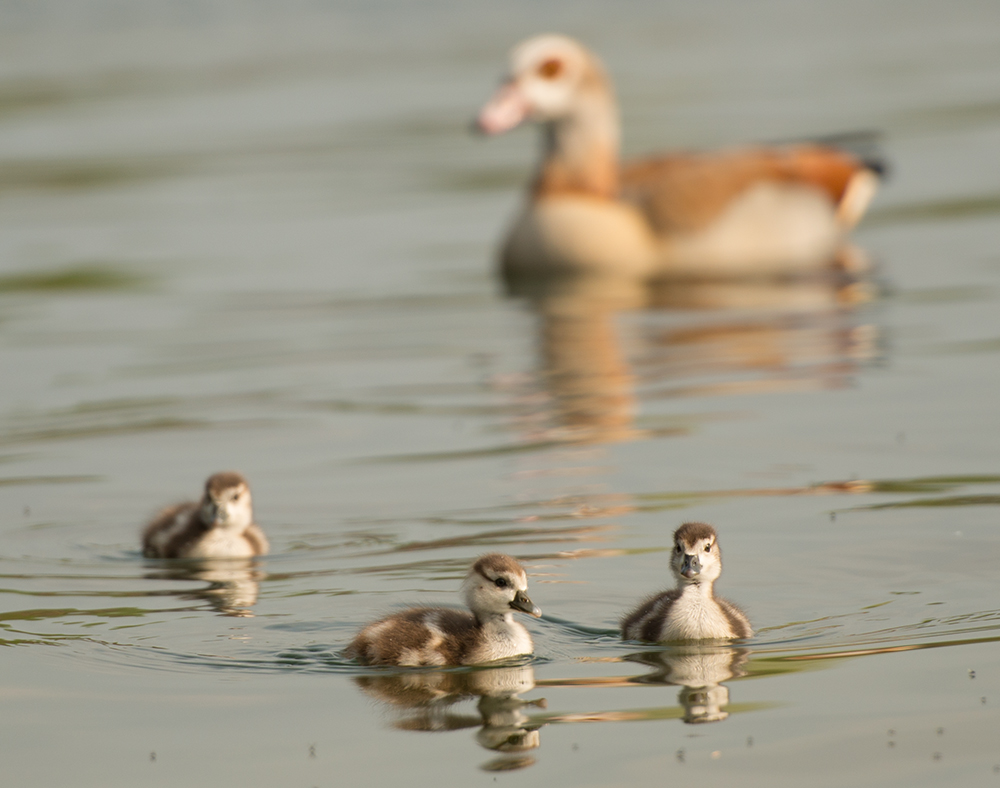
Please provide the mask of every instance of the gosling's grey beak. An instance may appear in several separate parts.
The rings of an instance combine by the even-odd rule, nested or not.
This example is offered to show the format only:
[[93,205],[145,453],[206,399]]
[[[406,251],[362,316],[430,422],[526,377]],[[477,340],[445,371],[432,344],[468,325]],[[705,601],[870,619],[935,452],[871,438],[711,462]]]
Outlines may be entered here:
[[201,510],[201,518],[204,524],[209,527],[213,527],[223,524],[226,518],[226,510],[219,507],[215,501],[210,500],[203,503]]
[[688,579],[692,579],[700,573],[700,559],[698,555],[685,554],[681,569],[681,575]]
[[514,600],[510,602],[511,609],[519,610],[535,617],[540,617],[542,612],[530,599],[524,592],[518,591],[515,596]]

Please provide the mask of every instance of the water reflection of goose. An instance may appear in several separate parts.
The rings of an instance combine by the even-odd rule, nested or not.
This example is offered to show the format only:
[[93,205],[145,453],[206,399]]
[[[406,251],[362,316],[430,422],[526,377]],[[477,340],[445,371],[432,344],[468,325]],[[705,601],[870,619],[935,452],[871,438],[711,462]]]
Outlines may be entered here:
[[650,597],[622,620],[622,635],[624,639],[658,642],[745,638],[752,636],[751,627],[744,613],[735,605],[714,595],[713,586],[721,573],[722,561],[717,535],[713,527],[704,523],[684,523],[674,534],[674,548],[669,565],[678,583],[676,588]]
[[544,125],[544,152],[529,202],[512,227],[502,255],[506,271],[614,270],[644,277],[661,275],[702,276],[790,272],[823,267],[832,260],[846,233],[862,216],[878,186],[877,167],[842,151],[819,145],[755,148],[707,154],[684,154],[640,161],[621,169],[618,159],[620,133],[617,108],[610,82],[597,58],[575,40],[548,34],[521,43],[511,54],[508,78],[477,118],[481,131],[501,133],[529,119]]
[[533,645],[530,635],[523,625],[513,620],[513,610],[521,611],[537,617],[542,613],[527,596],[527,579],[523,567],[510,556],[495,553],[483,556],[476,561],[463,584],[463,596],[471,612],[445,608],[413,608],[376,621],[362,629],[345,651],[345,656],[370,664],[383,664],[407,666],[479,664],[532,653]]
[[[552,278],[510,278],[507,283],[510,294],[529,298],[539,317],[541,382],[547,392],[554,424],[546,424],[537,439],[595,443],[629,440],[645,434],[635,426],[640,387],[645,399],[749,392],[835,388],[846,386],[859,364],[876,354],[877,344],[873,326],[856,324],[852,309],[870,296],[870,283],[847,275],[802,277],[786,281],[740,280],[652,285],[624,277],[575,276]],[[667,328],[624,332],[621,317],[626,311],[661,309],[729,310],[681,317],[668,311],[648,312],[635,321],[640,328],[666,322]],[[531,420],[529,430],[538,430]]]
[[744,675],[743,666],[748,659],[749,651],[716,644],[685,644],[663,651],[632,655],[628,659],[654,667],[654,672],[636,680],[641,683],[661,683],[681,686],[677,700],[684,710],[683,721],[690,724],[722,721],[730,715],[724,708],[729,702],[729,690],[722,682]]
[[214,473],[206,482],[201,502],[186,502],[169,507],[161,512],[144,530],[142,535],[143,555],[148,558],[246,558],[266,554],[269,549],[268,541],[262,530],[253,521],[251,495],[247,481],[240,474],[233,472]]
[[172,562],[167,566],[157,564],[154,571],[149,572],[146,577],[207,583],[207,587],[181,592],[178,596],[205,600],[221,613],[236,616],[251,616],[250,609],[257,601],[260,581],[265,574],[252,559],[201,559],[195,560]]
[[[483,765],[486,770],[508,770],[531,765],[535,760],[523,754],[540,746],[540,724],[531,724],[523,709],[530,706],[544,707],[545,700],[525,701],[518,696],[535,688],[534,672],[531,666],[506,666],[463,672],[410,672],[398,674],[357,677],[356,682],[367,694],[397,709],[400,713],[392,726],[405,730],[442,732],[476,727],[476,742],[486,749],[502,753],[500,757]],[[454,708],[460,701],[479,697],[477,705],[478,716],[461,713]]]

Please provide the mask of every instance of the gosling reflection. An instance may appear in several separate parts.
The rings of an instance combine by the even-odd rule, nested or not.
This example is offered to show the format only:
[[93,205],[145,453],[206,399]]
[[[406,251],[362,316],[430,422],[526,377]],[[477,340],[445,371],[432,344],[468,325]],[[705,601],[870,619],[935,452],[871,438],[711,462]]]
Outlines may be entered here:
[[722,682],[745,675],[744,666],[749,656],[749,650],[716,644],[683,644],[664,651],[641,653],[630,656],[628,660],[654,667],[654,672],[634,680],[640,683],[650,683],[676,685],[681,687],[678,697],[679,705],[684,709],[683,722],[690,724],[718,722],[726,719],[730,714],[724,709],[729,703],[729,689]]
[[258,599],[259,585],[265,574],[253,559],[203,559],[170,562],[168,566],[160,562],[150,562],[150,571],[145,576],[150,579],[162,579],[206,583],[205,587],[185,590],[176,594],[179,598],[206,601],[219,613],[230,616],[249,617],[253,615],[251,609]]
[[[535,687],[534,670],[529,666],[506,666],[465,672],[421,671],[356,677],[355,681],[366,694],[394,708],[398,715],[392,724],[396,729],[429,732],[442,732],[476,728],[475,739],[479,745],[501,755],[481,765],[486,771],[503,771],[527,767],[534,763],[534,758],[527,754],[540,746],[540,725],[531,723],[525,709],[529,707],[545,708],[545,699],[523,700],[519,696]],[[478,697],[475,714],[464,713],[455,708],[459,703]]]
[[[871,283],[841,273],[789,280],[697,281],[648,284],[633,279],[589,276],[555,277],[507,280],[509,294],[527,298],[539,316],[540,382],[547,396],[547,406],[522,423],[534,439],[584,443],[610,443],[680,431],[680,425],[635,425],[640,401],[682,397],[841,388],[849,385],[860,364],[873,358],[877,350],[875,327],[857,322],[856,307],[870,300],[874,289]],[[714,314],[678,314],[678,310],[718,311]],[[635,318],[621,319],[630,311]]]

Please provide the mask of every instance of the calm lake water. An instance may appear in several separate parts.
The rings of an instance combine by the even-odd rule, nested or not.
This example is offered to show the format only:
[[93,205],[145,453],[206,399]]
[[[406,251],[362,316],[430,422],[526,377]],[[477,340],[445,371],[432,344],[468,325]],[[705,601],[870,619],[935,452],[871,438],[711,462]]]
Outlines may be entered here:
[[[0,762],[9,785],[630,785],[688,779],[703,785],[1000,786],[1000,180],[1000,8],[994,0],[838,2],[401,3],[31,1],[0,4],[0,644]],[[606,59],[622,102],[626,153],[874,130],[893,173],[855,237],[877,268],[870,282],[613,294],[600,290],[508,298],[494,274],[495,245],[517,204],[537,147],[530,130],[487,141],[468,134],[469,120],[497,83],[508,47],[527,35],[554,29],[581,37]],[[536,658],[505,669],[420,674],[362,670],[337,655],[362,622],[409,603],[457,604],[456,590],[473,557],[494,549],[520,557],[545,618],[530,622]],[[665,584],[671,530],[693,519],[716,523],[727,562],[719,590],[747,609],[759,633],[742,649],[672,648],[641,654],[614,635],[620,613]],[[254,566],[174,567],[140,558],[137,530],[162,505],[197,496],[207,474],[232,467],[247,475],[274,553]]]

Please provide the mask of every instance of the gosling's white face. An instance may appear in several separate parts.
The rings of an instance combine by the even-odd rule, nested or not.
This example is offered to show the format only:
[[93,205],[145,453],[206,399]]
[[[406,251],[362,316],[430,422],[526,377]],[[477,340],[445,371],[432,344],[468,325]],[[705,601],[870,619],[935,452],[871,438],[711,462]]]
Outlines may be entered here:
[[510,71],[507,79],[488,104],[482,109],[478,118],[479,129],[487,133],[494,134],[509,130],[529,118],[538,122],[549,122],[568,116],[577,105],[577,96],[588,75],[594,73],[596,69],[588,52],[576,42],[564,36],[546,35],[530,39],[514,49],[510,59]]
[[200,507],[200,518],[207,527],[241,533],[252,524],[253,520],[251,496],[248,485],[242,480],[231,483],[220,483],[219,474],[209,479]]
[[523,569],[511,558],[496,553],[479,558],[463,585],[463,590],[466,603],[473,612],[482,617],[499,615],[505,616],[516,610],[538,617],[542,613],[527,595],[527,580]]
[[712,583],[720,576],[722,567],[720,550],[715,532],[707,533],[706,531],[689,529],[685,532],[686,526],[682,526],[675,534],[675,541],[671,561],[671,568],[679,583],[685,584]]

